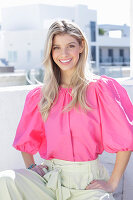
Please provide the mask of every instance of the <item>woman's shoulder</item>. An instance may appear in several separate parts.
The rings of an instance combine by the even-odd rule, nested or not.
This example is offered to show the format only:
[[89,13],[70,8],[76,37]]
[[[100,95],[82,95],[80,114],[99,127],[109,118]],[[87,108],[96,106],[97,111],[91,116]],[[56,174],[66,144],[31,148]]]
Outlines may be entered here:
[[40,96],[41,94],[42,86],[38,86],[34,88],[28,92],[27,96],[31,98],[33,97],[33,98],[37,96]]
[[113,87],[117,86],[115,85],[119,85],[119,84],[114,78],[104,75],[98,76],[100,75],[93,75],[93,76],[90,82],[90,85],[94,85],[93,86],[100,89],[100,88],[104,88],[102,89],[107,88],[105,89],[110,88],[111,89],[112,88],[113,90]]
[[40,101],[42,97],[42,86],[38,86],[29,91],[26,97],[26,104],[30,104],[32,106],[33,105],[37,105]]
[[121,93],[125,93],[126,92],[124,88],[113,78],[105,75],[97,76],[99,75],[94,75],[90,82],[89,87],[88,85],[89,91],[90,92],[91,90],[95,91],[94,93],[98,96],[104,96],[108,95],[110,96],[119,98],[119,97]]
[[[109,85],[110,81],[115,81],[115,79],[111,77],[104,75],[97,75],[93,74],[90,79],[90,83],[92,83],[95,85],[105,83],[107,84],[108,83]],[[96,84],[94,84],[94,83],[95,83]]]

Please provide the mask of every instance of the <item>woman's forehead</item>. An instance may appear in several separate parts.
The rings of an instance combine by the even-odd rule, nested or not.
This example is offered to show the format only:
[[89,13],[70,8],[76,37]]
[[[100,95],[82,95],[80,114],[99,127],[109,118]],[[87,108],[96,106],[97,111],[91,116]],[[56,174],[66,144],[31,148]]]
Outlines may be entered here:
[[76,38],[75,37],[70,35],[66,33],[67,34],[58,34],[54,36],[53,40],[52,44],[53,42],[53,45],[62,44],[62,42],[65,43],[69,43],[73,42],[77,43],[78,42]]

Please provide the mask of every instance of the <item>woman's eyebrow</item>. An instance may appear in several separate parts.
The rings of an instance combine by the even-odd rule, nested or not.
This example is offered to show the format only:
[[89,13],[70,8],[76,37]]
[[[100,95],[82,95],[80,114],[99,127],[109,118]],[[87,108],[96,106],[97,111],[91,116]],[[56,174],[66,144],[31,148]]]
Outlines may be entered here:
[[54,44],[51,46],[59,46],[61,45]]
[[[76,42],[71,42],[69,43],[65,44],[67,45],[72,44],[76,44]],[[61,46],[58,44],[54,44],[51,46]]]
[[76,44],[76,42],[71,42],[67,44],[72,44],[72,43]]

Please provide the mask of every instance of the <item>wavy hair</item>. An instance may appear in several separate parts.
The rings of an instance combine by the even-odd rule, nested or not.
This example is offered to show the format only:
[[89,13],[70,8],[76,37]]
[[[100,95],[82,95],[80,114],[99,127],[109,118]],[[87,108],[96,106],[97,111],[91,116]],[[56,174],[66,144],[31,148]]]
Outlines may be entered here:
[[43,62],[44,68],[44,81],[42,89],[42,97],[40,103],[40,111],[43,119],[46,121],[48,117],[49,112],[52,107],[56,102],[58,98],[58,93],[59,87],[61,83],[61,73],[60,69],[57,65],[53,60],[52,55],[52,43],[55,36],[59,34],[68,34],[76,39],[79,43],[79,45],[84,44],[84,48],[82,52],[79,56],[79,59],[77,64],[76,69],[72,76],[70,83],[72,90],[71,92],[72,98],[71,102],[66,106],[63,108],[62,112],[66,112],[70,111],[73,107],[78,108],[79,104],[83,110],[86,111],[91,109],[88,103],[87,104],[86,94],[86,90],[89,83],[92,79],[92,74],[89,69],[89,66],[87,65],[88,51],[88,44],[86,39],[80,28],[74,23],[67,20],[58,20],[60,21],[55,21],[50,27],[48,31],[44,49],[44,58]]

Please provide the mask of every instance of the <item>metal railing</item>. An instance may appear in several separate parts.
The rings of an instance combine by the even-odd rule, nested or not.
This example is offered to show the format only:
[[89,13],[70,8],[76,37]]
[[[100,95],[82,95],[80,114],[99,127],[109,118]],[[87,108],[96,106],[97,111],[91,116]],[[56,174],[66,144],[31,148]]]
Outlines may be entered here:
[[43,83],[44,71],[44,70],[40,68],[38,69],[31,69],[26,72],[26,77],[27,83],[28,85],[41,84]]
[[100,58],[100,63],[98,64],[102,65],[106,66],[104,65],[109,66],[129,66],[130,64],[130,58],[120,57],[116,58],[110,57],[106,57],[108,58]]

